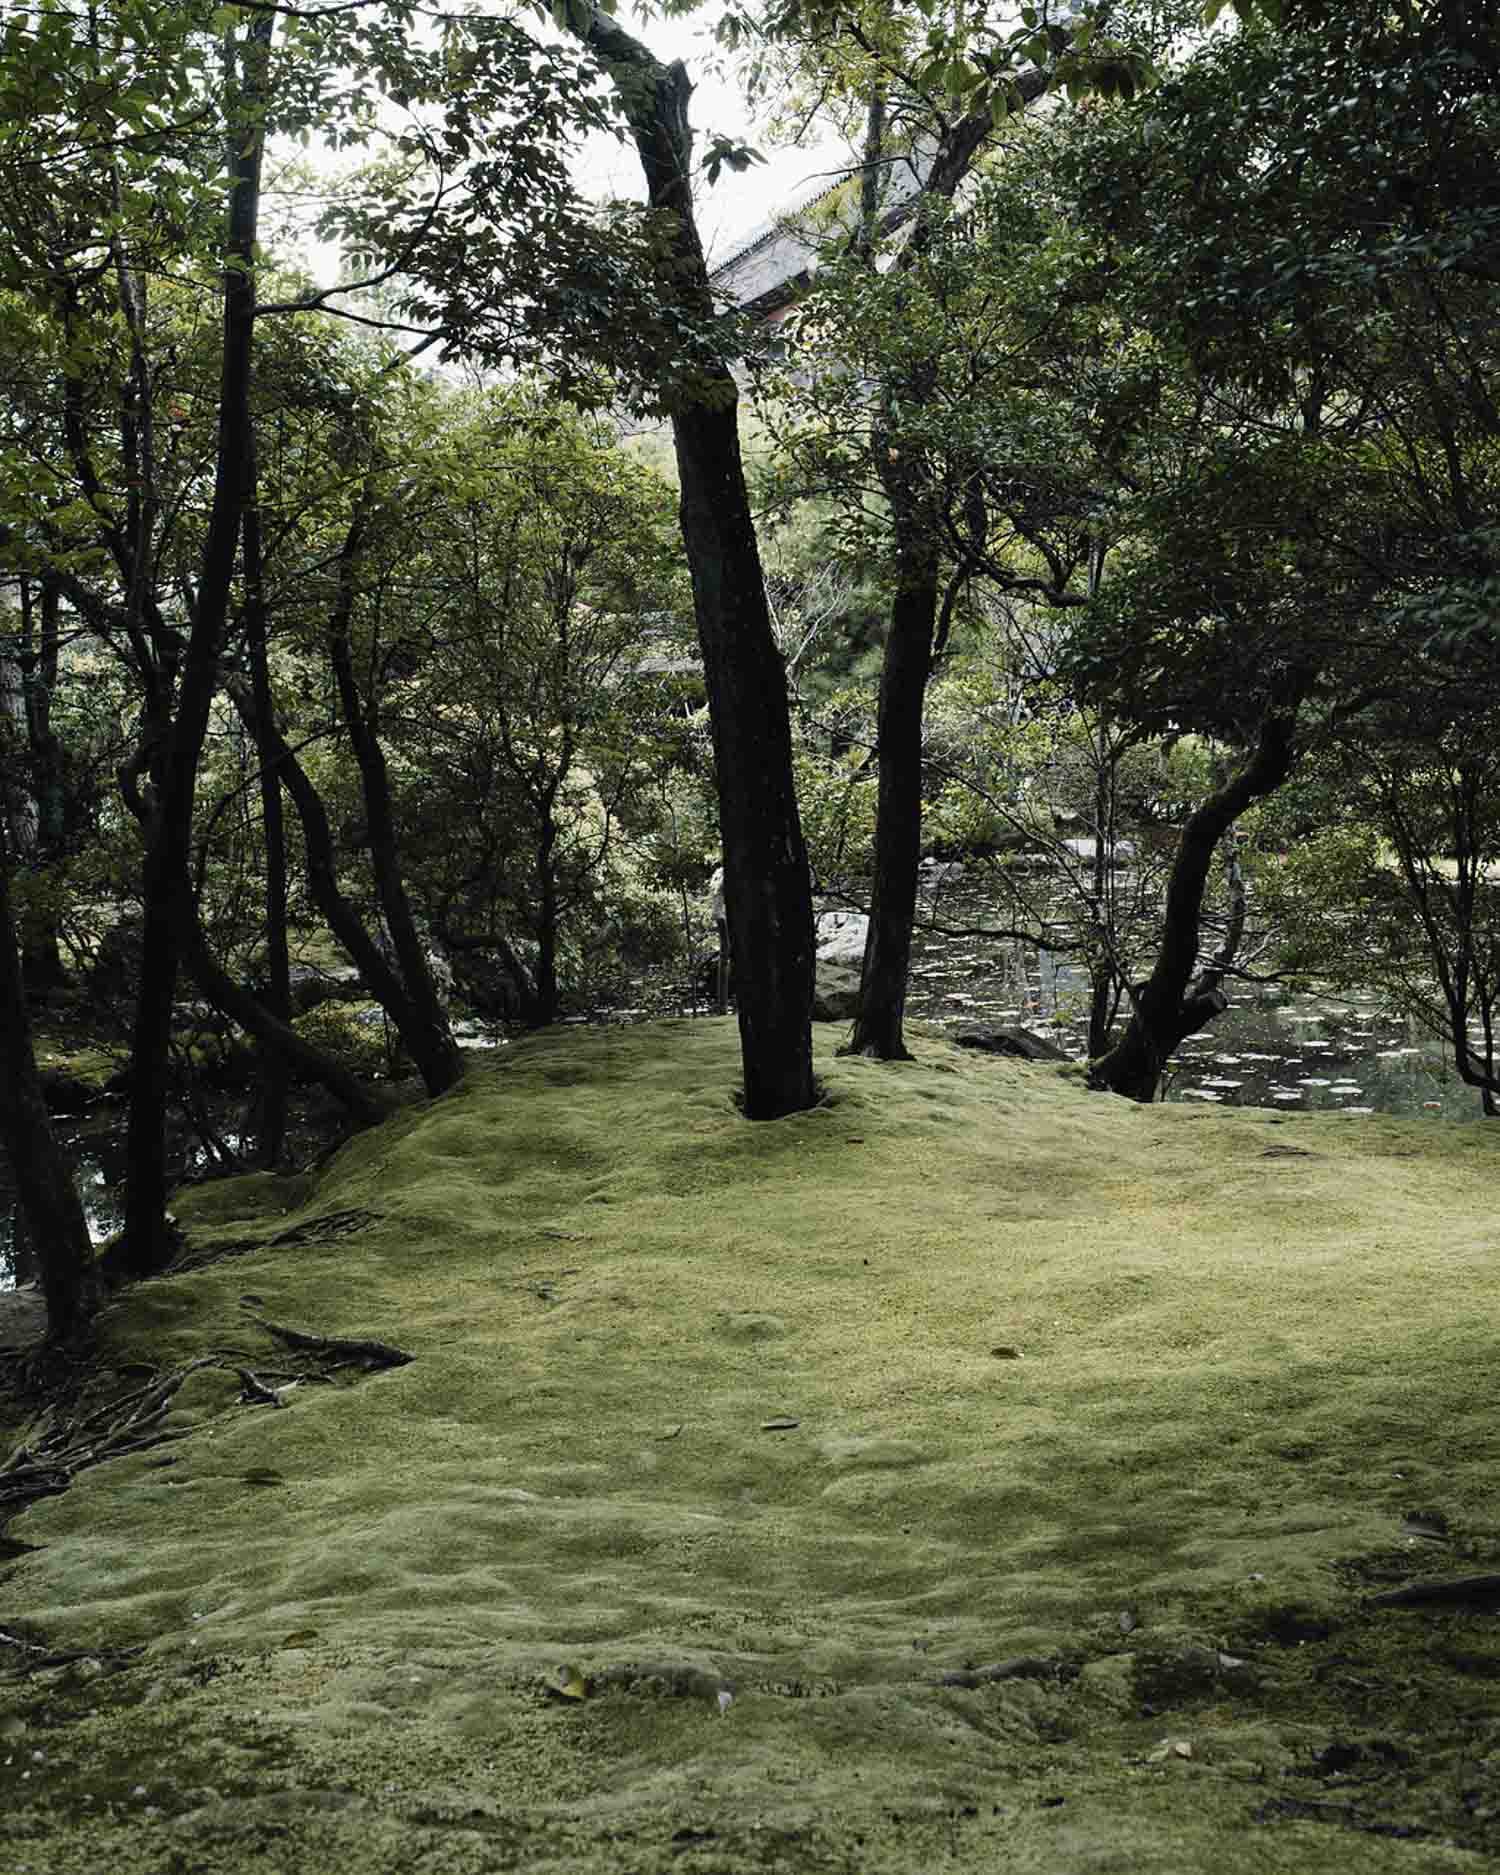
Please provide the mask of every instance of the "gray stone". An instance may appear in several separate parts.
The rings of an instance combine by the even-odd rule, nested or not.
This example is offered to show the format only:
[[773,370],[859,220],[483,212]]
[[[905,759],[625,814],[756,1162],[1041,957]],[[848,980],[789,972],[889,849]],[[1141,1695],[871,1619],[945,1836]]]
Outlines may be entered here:
[[955,1031],[952,1037],[955,1046],[1033,1061],[1066,1061],[1070,1059],[1066,1051],[1046,1039],[1018,1026],[996,1026],[977,1024],[967,1024]]
[[816,918],[815,943],[818,961],[862,967],[869,922],[868,916],[862,913],[844,910],[822,912]]
[[860,967],[822,961],[820,956],[817,966],[813,1010],[813,1020],[836,1022],[853,1020],[858,1016],[861,984]]
[[305,1014],[331,1000],[359,1000],[364,994],[357,970],[352,966],[326,970],[304,965],[293,965],[289,973],[292,1005],[295,1015]]

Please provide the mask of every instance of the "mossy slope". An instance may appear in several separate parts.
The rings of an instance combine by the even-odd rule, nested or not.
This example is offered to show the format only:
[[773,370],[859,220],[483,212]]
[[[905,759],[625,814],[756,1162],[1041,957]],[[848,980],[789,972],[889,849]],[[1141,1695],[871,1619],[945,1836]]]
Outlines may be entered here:
[[[1486,1129],[1122,1105],[1049,1070],[964,1057],[934,1039],[906,1066],[824,1061],[828,1106],[758,1127],[735,1114],[731,1023],[547,1033],[474,1067],[464,1088],[351,1143],[315,1183],[249,1179],[184,1193],[178,1208],[195,1251],[234,1241],[240,1254],[129,1294],[105,1323],[109,1358],[181,1362],[220,1346],[276,1367],[239,1301],[293,1326],[400,1342],[415,1363],[350,1386],[294,1390],[284,1411],[239,1405],[225,1373],[195,1374],[176,1402],[188,1439],[99,1467],[12,1527],[35,1550],[0,1576],[0,1627],[62,1649],[146,1648],[115,1671],[107,1654],[0,1686],[0,1803],[10,1817],[6,1869],[706,1870],[807,1869],[1456,1870],[1500,1846],[1500,1662],[1478,1616],[1369,1613],[1366,1581],[1483,1568],[1500,1547],[1500,1448],[1486,1386],[1497,1312],[1496,1145]],[[1021,1677],[945,1686],[943,1674],[1019,1655]],[[318,1242],[318,1219],[369,1213],[355,1233]]]

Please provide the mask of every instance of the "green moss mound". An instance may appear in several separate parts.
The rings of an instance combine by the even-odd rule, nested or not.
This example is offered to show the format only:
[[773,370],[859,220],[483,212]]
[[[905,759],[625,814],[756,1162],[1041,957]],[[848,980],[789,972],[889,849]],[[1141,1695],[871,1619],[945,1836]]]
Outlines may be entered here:
[[922,1042],[908,1065],[819,1058],[829,1100],[813,1113],[755,1126],[737,1115],[731,1022],[548,1032],[473,1064],[464,1087],[353,1141],[316,1180],[243,1179],[180,1195],[191,1254],[233,1253],[125,1295],[102,1325],[105,1362],[185,1364],[217,1350],[277,1385],[278,1353],[246,1311],[320,1335],[383,1338],[416,1356],[391,1372],[289,1386],[280,1408],[243,1402],[227,1367],[195,1372],[171,1402],[178,1442],[110,1460],[15,1521],[9,1536],[31,1546],[0,1570],[0,1784],[8,1871],[697,1871],[804,1870],[1457,1871],[1500,1850],[1500,1646],[1483,1607],[1375,1608],[1372,1588],[1500,1567],[1500,1448],[1487,1386],[1500,1292],[1494,1135],[1485,1129],[1124,1104],[1084,1093],[1066,1074]]

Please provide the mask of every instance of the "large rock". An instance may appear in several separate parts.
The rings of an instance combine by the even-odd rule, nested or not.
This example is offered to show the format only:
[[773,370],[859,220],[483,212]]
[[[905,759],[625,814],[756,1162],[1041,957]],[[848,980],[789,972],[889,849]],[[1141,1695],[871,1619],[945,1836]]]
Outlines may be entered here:
[[[1092,836],[1066,837],[1062,842],[1063,847],[1075,858],[1086,861],[1094,861],[1098,852],[1098,841]],[[1135,857],[1136,851],[1135,843],[1121,838],[1107,848],[1108,863],[1112,866],[1117,866]]]
[[90,977],[90,987],[93,994],[105,999],[135,995],[140,983],[144,953],[144,919],[138,914],[127,914],[105,932],[97,950]]
[[862,967],[869,921],[866,914],[845,910],[820,912],[815,922],[816,970],[813,1016],[818,1021],[854,1021],[859,1011]]
[[101,1077],[91,1078],[60,1067],[48,1065],[38,1065],[37,1077],[44,1102],[50,1114],[65,1116],[81,1115],[102,1097],[104,1089]]
[[860,1003],[861,971],[859,967],[836,962],[826,962],[820,954],[817,964],[812,1018],[819,1021],[852,1021],[857,1017]]
[[305,1015],[329,1000],[351,1001],[361,999],[365,994],[358,972],[352,965],[325,970],[314,966],[297,964],[290,967],[290,990],[294,1015]]
[[815,923],[815,944],[818,963],[851,965],[858,971],[862,966],[869,923],[868,915],[843,909],[818,913]]
[[1034,1061],[1066,1061],[1071,1059],[1064,1050],[1048,1040],[1020,1027],[967,1024],[955,1031],[952,1037],[954,1045],[989,1053]]

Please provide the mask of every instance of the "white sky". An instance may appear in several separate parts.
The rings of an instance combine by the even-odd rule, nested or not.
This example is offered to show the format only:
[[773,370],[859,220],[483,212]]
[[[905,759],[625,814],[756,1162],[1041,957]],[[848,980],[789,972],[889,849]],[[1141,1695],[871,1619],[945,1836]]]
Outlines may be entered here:
[[[697,203],[700,229],[711,265],[726,256],[747,234],[820,185],[823,175],[849,161],[836,141],[798,149],[773,149],[750,121],[742,96],[731,75],[716,75],[705,68],[713,63],[712,31],[702,15],[645,21],[626,13],[632,28],[660,59],[683,59],[696,83],[690,110],[699,155],[708,148],[710,131],[732,136],[756,147],[766,160],[739,173],[724,168],[711,190],[700,176]],[[598,136],[589,138],[579,180],[591,195],[641,199],[645,193],[635,147]]]
[[[850,159],[837,140],[795,149],[774,149],[750,121],[744,98],[731,73],[717,70],[710,22],[713,10],[710,2],[696,16],[643,20],[628,10],[624,16],[658,58],[685,60],[695,85],[690,109],[698,158],[709,147],[710,133],[721,133],[755,146],[766,160],[737,173],[725,166],[711,189],[702,175],[697,178],[697,215],[710,266],[726,258],[746,236],[817,189]],[[593,199],[644,199],[644,184],[634,144],[600,133],[586,138],[576,172],[580,188]],[[339,246],[319,240],[306,228],[305,180],[295,180],[286,199],[279,198],[274,162],[267,186],[266,215],[277,240],[291,239],[316,281],[329,286],[340,276]],[[312,159],[338,171],[340,160],[314,145]],[[290,147],[283,154],[294,163],[303,153]],[[277,209],[287,218],[277,228]]]

